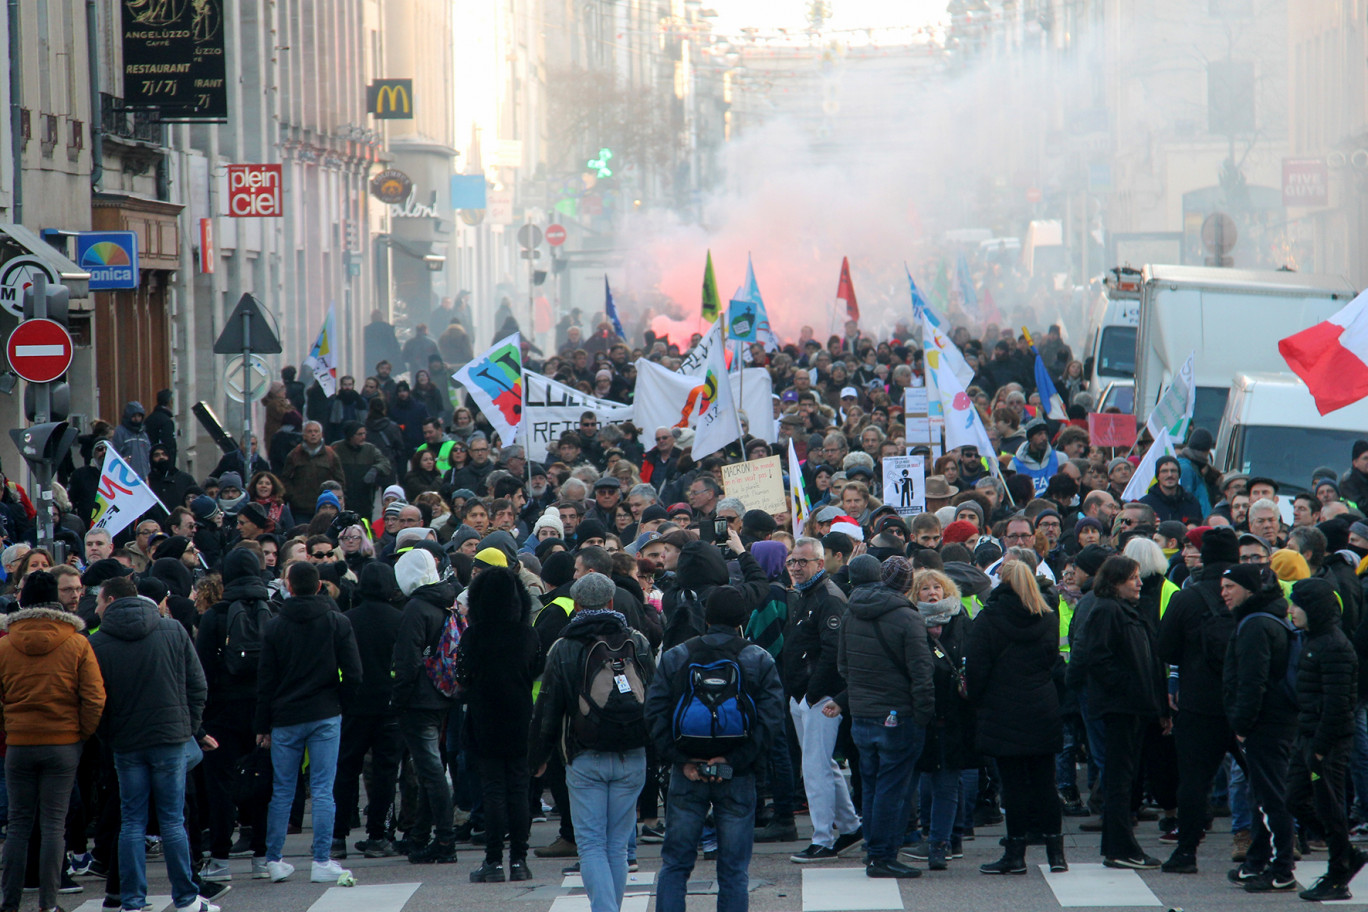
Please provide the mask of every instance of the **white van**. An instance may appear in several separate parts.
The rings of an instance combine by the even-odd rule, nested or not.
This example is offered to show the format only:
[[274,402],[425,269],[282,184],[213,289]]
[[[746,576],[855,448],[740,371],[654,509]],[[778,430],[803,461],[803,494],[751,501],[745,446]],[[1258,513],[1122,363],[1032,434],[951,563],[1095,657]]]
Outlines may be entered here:
[[1353,442],[1368,435],[1368,398],[1321,416],[1305,383],[1294,374],[1243,372],[1234,376],[1212,456],[1213,464],[1223,472],[1234,471],[1273,478],[1280,484],[1280,503],[1309,489],[1312,472],[1321,465],[1342,469],[1349,464]]
[[1095,301],[1088,316],[1088,335],[1084,352],[1084,375],[1088,382],[1088,388],[1095,396],[1100,394],[1110,382],[1118,380],[1133,380],[1135,374],[1136,348],[1139,320],[1141,272],[1122,266],[1113,268],[1105,275],[1103,292]]

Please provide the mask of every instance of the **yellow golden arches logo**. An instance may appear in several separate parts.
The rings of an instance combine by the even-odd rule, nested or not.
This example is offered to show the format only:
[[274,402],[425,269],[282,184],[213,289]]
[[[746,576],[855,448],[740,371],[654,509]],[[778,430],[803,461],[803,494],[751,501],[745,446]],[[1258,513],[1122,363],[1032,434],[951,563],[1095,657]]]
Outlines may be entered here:
[[377,81],[368,86],[367,101],[367,110],[378,119],[413,119],[413,96],[412,79],[387,79]]

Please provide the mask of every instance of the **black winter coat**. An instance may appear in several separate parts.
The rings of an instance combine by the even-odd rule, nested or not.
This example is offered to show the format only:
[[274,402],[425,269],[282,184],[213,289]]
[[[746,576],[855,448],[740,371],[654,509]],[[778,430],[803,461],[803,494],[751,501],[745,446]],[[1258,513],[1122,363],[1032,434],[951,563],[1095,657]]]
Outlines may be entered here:
[[959,683],[972,620],[962,609],[942,629],[938,638],[928,637],[934,673],[935,705],[934,717],[926,729],[926,741],[916,767],[919,772],[936,772],[942,769],[976,769],[981,763],[981,757],[975,747],[975,714],[972,703],[959,694]]
[[363,684],[347,709],[348,715],[380,716],[388,714],[390,705],[390,673],[393,657],[393,648],[403,613],[394,603],[401,598],[396,582],[393,568],[384,562],[372,560],[362,568],[357,593],[359,602],[344,615],[351,624],[356,637],[361,665]]
[[1154,510],[1159,522],[1174,520],[1190,524],[1200,524],[1204,518],[1200,505],[1194,497],[1180,486],[1172,496],[1165,496],[1157,485],[1138,501],[1149,506]]
[[[1222,694],[1222,669],[1227,643],[1217,641],[1217,634],[1223,630],[1227,636],[1233,631],[1233,620],[1221,621],[1217,618],[1230,618],[1230,611],[1225,607],[1220,594],[1220,578],[1232,564],[1216,563],[1202,567],[1197,579],[1172,596],[1159,625],[1156,644],[1159,657],[1166,664],[1179,666],[1178,706],[1180,711],[1216,717],[1225,716]],[[1213,664],[1209,647],[1222,657],[1222,661]]]
[[439,582],[414,589],[404,607],[392,655],[392,687],[391,706],[397,710],[448,709],[453,698],[443,696],[427,673],[423,660],[438,643],[449,613],[454,607],[456,593],[449,583]]
[[357,641],[349,620],[338,611],[335,603],[326,595],[293,596],[285,600],[278,615],[267,622],[262,633],[257,685],[256,730],[258,734],[268,734],[272,728],[317,721],[340,715],[362,683],[362,670]]
[[469,626],[463,634],[458,649],[458,679],[464,689],[466,733],[476,756],[484,758],[510,758],[526,756],[529,748],[529,733],[533,710],[532,687],[544,664],[540,641],[530,625],[532,599],[515,572],[500,567],[486,570],[473,580],[469,596]]
[[[671,585],[666,586],[662,595],[663,632],[651,641],[658,642],[667,650],[702,632],[707,627],[701,609],[714,588],[730,583],[730,576],[727,561],[716,546],[702,542],[689,542],[682,549]],[[769,582],[766,574],[748,551],[737,557],[743,579],[737,587],[742,591],[745,607],[752,612],[763,606],[768,597]],[[676,617],[681,605],[688,605],[696,614],[690,620]],[[833,651],[831,660],[834,667],[835,655]]]
[[882,719],[891,711],[898,711],[899,718],[923,727],[931,721],[936,706],[931,654],[928,645],[925,625],[918,611],[902,596],[877,581],[856,586],[851,594],[838,640],[838,671],[845,680],[848,705],[852,716]]
[[103,674],[106,699],[101,729],[105,733],[114,752],[124,752],[190,741],[200,730],[207,693],[205,677],[193,646],[182,625],[173,619],[161,617],[156,606],[146,598],[136,596],[117,599],[106,609],[99,628],[89,640]]
[[1057,689],[1054,678],[1059,656],[1058,614],[1050,610],[1041,615],[1032,615],[1008,585],[999,585],[991,594],[969,630],[965,667],[969,696],[976,709],[976,746],[982,753],[994,757],[1054,754],[1062,749],[1063,734]]
[[835,696],[845,691],[846,686],[838,668],[838,655],[840,636],[847,606],[845,596],[830,577],[824,575],[817,583],[802,591],[795,589],[790,592],[788,629],[793,633],[786,636],[779,664],[783,671],[786,696],[814,704],[822,698]]
[[257,699],[257,674],[235,675],[229,673],[223,659],[227,630],[228,610],[234,601],[243,600],[265,603],[269,602],[269,591],[259,575],[236,576],[239,567],[254,564],[238,556],[239,552],[235,552],[225,559],[225,574],[231,581],[225,586],[222,599],[201,616],[195,642],[195,647],[208,682],[209,695],[205,713],[206,719],[213,720],[223,713],[243,717],[243,724],[250,722],[250,717],[242,713],[243,707],[251,707]]
[[1127,714],[1151,720],[1167,713],[1165,670],[1154,650],[1153,631],[1142,616],[1139,605],[1118,599],[1098,596],[1094,601],[1081,637],[1072,647],[1067,676],[1070,687],[1076,687],[1079,680],[1086,680],[1088,715],[1100,717],[1109,714]]
[[[1285,693],[1282,683],[1286,670],[1290,640],[1286,626],[1273,618],[1253,618],[1233,636],[1227,649],[1223,672],[1223,697],[1227,717],[1236,736],[1247,736],[1254,732],[1292,739],[1298,709]],[[1269,613],[1278,618],[1286,617],[1286,606],[1281,589],[1275,581],[1250,597],[1232,611],[1237,622],[1255,612]]]
[[1334,747],[1347,744],[1353,735],[1357,688],[1357,659],[1353,646],[1344,635],[1338,614],[1334,609],[1309,603],[1306,607],[1308,637],[1299,662],[1296,687],[1299,708],[1298,719],[1298,735],[1310,744],[1315,754],[1328,755]]

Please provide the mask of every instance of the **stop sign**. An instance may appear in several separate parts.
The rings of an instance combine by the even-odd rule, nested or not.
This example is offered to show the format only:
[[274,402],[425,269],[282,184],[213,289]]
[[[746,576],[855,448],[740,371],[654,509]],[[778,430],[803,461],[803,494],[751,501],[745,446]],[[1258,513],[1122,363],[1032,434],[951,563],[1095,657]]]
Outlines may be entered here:
[[556,224],[552,224],[545,230],[545,239],[548,244],[554,247],[562,245],[565,241],[567,236],[566,230],[562,225]]
[[21,378],[33,383],[43,383],[55,380],[67,371],[73,359],[73,342],[65,327],[51,319],[30,319],[20,323],[10,336],[7,345],[7,354],[10,366]]

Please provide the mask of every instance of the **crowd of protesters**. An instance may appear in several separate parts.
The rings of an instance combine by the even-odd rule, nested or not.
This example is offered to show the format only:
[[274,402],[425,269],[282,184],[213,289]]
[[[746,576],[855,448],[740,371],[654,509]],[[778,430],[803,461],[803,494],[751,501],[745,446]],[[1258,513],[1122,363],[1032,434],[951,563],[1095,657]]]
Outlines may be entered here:
[[[0,488],[6,636],[0,640],[8,809],[1,910],[15,909],[25,883],[38,886],[44,911],[87,877],[105,877],[105,909],[142,908],[147,853],[164,855],[180,907],[207,911],[236,876],[281,882],[295,873],[282,851],[311,806],[311,880],[348,883],[347,855],[451,864],[461,843],[483,845],[472,883],[536,879],[533,857],[578,861],[595,912],[618,908],[640,843],[663,842],[658,907],[678,911],[698,853],[717,862],[720,910],[744,909],[752,844],[794,842],[793,863],[812,865],[859,852],[871,877],[911,878],[950,867],[979,829],[1005,822],[1002,858],[980,867],[986,875],[1025,875],[1028,845],[1043,845],[1050,870],[1065,872],[1064,817],[1083,819],[1106,866],[1196,874],[1199,843],[1229,823],[1233,880],[1251,892],[1296,890],[1295,859],[1327,851],[1330,870],[1302,898],[1346,899],[1368,835],[1368,681],[1355,668],[1368,649],[1363,607],[1368,556],[1368,440],[1299,485],[1286,523],[1279,481],[1215,470],[1210,429],[1192,428],[1177,456],[1157,460],[1154,485],[1138,499],[1122,497],[1141,456],[1090,445],[1086,417],[1096,403],[1058,326],[1044,328],[1037,347],[1067,407],[1067,420],[1048,419],[1034,385],[1035,350],[1009,329],[951,333],[976,376],[969,388],[995,450],[912,448],[927,456],[926,511],[908,517],[881,502],[883,458],[907,454],[902,391],[925,382],[921,344],[902,329],[875,340],[852,323],[823,342],[809,328],[779,351],[751,350],[773,379],[773,414],[745,418],[768,432],[696,455],[690,428],[604,424],[589,410],[536,461],[454,391],[441,350],[419,348],[328,395],[287,368],[266,397],[267,424],[198,479],[181,470],[168,393],[151,416],[130,402],[118,427],[96,426],[55,492],[58,554],[33,546],[35,506],[12,479]],[[568,326],[547,358],[524,343],[525,366],[600,398],[631,404],[639,356],[677,368],[682,346],[649,336],[633,346],[603,325],[587,336]],[[810,511],[800,525],[726,495],[723,465],[788,452],[792,441]],[[91,528],[100,464],[110,446],[142,472],[163,503],[116,536]],[[1136,836],[1149,820],[1173,853],[1161,863]],[[557,816],[555,840],[532,849],[530,823]],[[140,661],[175,673],[129,676]]]

